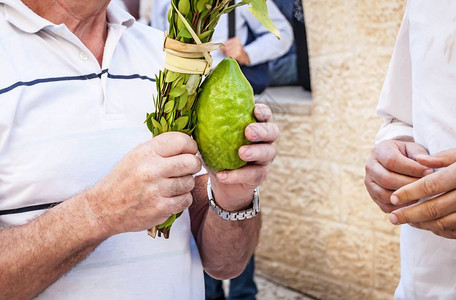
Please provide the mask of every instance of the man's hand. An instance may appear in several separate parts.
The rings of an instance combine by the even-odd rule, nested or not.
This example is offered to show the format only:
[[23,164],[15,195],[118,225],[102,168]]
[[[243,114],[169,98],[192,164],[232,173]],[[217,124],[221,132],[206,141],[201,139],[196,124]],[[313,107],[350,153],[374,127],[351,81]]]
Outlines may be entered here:
[[[413,182],[426,175],[432,173],[432,169],[417,162],[415,159],[419,154],[428,154],[425,148],[417,143],[394,140],[387,140],[376,145],[372,153],[365,166],[366,171],[365,182],[366,187],[371,197],[378,206],[385,212],[391,212],[401,207],[390,203],[390,198],[393,192],[402,187]],[[401,206],[412,204],[408,203]]]
[[240,65],[246,65],[250,63],[250,59],[248,55],[245,51],[243,46],[239,38],[238,37],[234,37],[234,38],[229,39],[224,43],[224,47],[220,50],[225,54],[226,57],[231,57],[235,59]]
[[428,230],[440,236],[455,239],[456,233],[456,148],[430,156],[424,155],[420,155],[416,157],[417,161],[423,165],[432,168],[442,168],[442,169],[417,181],[403,187],[392,194],[391,201],[398,205],[402,205],[415,202],[420,199],[428,197],[436,197],[427,201],[405,208],[400,209],[392,212],[389,219],[392,223],[397,225],[407,223],[417,228]]
[[195,155],[198,149],[195,141],[185,134],[176,132],[162,133],[153,139],[138,146],[128,153],[109,175],[87,192],[87,197],[94,213],[106,226],[109,235],[125,232],[145,230],[162,223],[171,215],[184,210],[192,204],[192,197],[191,192],[196,184],[192,175],[200,171],[202,164],[200,159]]
[[256,104],[254,112],[258,122],[248,125],[245,130],[245,137],[254,144],[243,146],[239,149],[239,155],[241,159],[249,163],[245,166],[236,170],[219,172],[218,174],[211,173],[211,180],[215,199],[218,205],[224,209],[230,211],[235,211],[245,209],[251,204],[254,189],[264,181],[268,173],[268,164],[275,158],[276,152],[272,143],[279,137],[279,129],[276,124],[268,123],[272,115],[270,110],[265,104]]

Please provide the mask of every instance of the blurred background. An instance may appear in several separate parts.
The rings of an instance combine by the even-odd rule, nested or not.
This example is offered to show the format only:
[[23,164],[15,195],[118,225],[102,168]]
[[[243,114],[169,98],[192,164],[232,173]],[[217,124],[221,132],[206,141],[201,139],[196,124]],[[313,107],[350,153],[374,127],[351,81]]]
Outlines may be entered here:
[[[260,242],[255,259],[256,265],[255,276],[259,291],[256,299],[392,299],[400,276],[399,243],[399,228],[391,225],[385,216],[370,199],[364,185],[364,165],[374,145],[374,138],[381,122],[375,115],[375,109],[405,7],[405,0],[280,0],[269,0],[274,2],[290,25],[294,39],[286,53],[269,61],[269,80],[267,88],[256,96],[257,101],[268,104],[274,112],[274,120],[281,129],[281,137],[277,143],[278,156],[271,166],[270,176],[262,188],[262,201],[263,225]],[[125,0],[126,7],[143,22],[154,26],[152,7],[162,0],[145,0],[141,8],[138,1]]]

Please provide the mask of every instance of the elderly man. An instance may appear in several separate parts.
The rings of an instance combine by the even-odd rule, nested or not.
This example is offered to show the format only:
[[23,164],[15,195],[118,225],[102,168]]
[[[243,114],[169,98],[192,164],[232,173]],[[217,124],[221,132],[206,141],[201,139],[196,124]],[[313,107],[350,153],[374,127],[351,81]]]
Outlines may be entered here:
[[[258,105],[254,112],[260,122],[246,127],[246,138],[257,143],[239,149],[240,158],[251,163],[241,169],[193,177],[201,168],[201,161],[196,155],[198,146],[190,137],[180,133],[166,133],[152,139],[143,122],[146,112],[152,109],[152,96],[156,94],[154,76],[163,66],[162,33],[149,27],[136,23],[129,14],[107,0],[0,0],[0,299],[25,299],[37,296],[41,299],[202,299],[204,295],[203,269],[217,278],[231,278],[242,272],[258,241],[259,215],[243,221],[224,220],[208,208],[207,181],[211,177],[214,200],[220,208],[234,213],[250,208],[255,201],[254,190],[266,177],[269,163],[276,153],[271,143],[279,136],[277,126],[267,122],[272,114],[267,107]],[[184,214],[173,225],[170,240],[149,238],[144,231],[161,223],[169,216],[183,210]]]
[[456,72],[455,37],[456,3],[452,1],[439,1],[409,0],[379,103],[378,112],[386,120],[377,137],[378,142],[366,166],[367,172],[365,182],[371,196],[384,212],[390,213],[390,221],[396,225],[403,224],[401,230],[401,280],[395,294],[395,299],[432,299],[447,300],[456,298],[456,240],[456,163],[456,133],[455,76]]

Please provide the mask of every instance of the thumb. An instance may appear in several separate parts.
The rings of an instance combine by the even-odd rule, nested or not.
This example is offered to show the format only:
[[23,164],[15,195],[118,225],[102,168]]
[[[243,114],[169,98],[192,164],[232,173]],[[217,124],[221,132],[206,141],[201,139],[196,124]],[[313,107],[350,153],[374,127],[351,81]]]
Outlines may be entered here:
[[438,168],[447,167],[452,164],[456,162],[456,149],[452,149],[444,151],[443,151],[433,155],[417,155],[416,158],[417,162],[418,162],[423,165],[432,168]]

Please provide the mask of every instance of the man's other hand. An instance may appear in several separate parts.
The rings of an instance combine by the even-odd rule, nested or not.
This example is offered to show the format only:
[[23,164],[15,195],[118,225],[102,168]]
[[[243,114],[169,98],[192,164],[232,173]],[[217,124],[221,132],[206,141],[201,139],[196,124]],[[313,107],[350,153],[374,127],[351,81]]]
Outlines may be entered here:
[[224,46],[221,50],[225,55],[227,57],[231,57],[235,59],[240,65],[246,65],[250,63],[250,59],[248,55],[245,51],[243,46],[242,43],[238,37],[228,39],[224,44]]
[[403,204],[402,206],[398,206],[391,203],[390,199],[393,192],[406,185],[416,181],[422,177],[433,172],[431,168],[420,164],[415,159],[417,155],[424,154],[428,154],[426,149],[422,146],[413,142],[407,142],[395,140],[389,140],[378,143],[375,147],[365,166],[366,171],[365,182],[366,187],[371,197],[378,206],[385,212],[389,213],[403,206],[409,205],[412,203]]
[[391,201],[400,205],[405,205],[427,197],[436,197],[415,205],[397,210],[392,212],[390,216],[390,221],[396,225],[408,223],[414,227],[431,231],[435,234],[443,237],[456,239],[456,149],[453,149],[430,156],[426,155],[418,155],[416,158],[419,163],[430,168],[441,168],[440,170],[432,174],[401,188],[392,194]]
[[202,164],[201,159],[196,156],[198,150],[196,142],[186,134],[175,132],[169,132],[160,135],[138,146],[128,153],[109,174],[94,187],[86,192],[87,198],[94,214],[106,228],[107,234],[111,235],[125,232],[146,230],[162,223],[171,215],[181,212],[190,206],[193,200],[191,193],[195,185],[195,181],[193,175],[201,170]]

